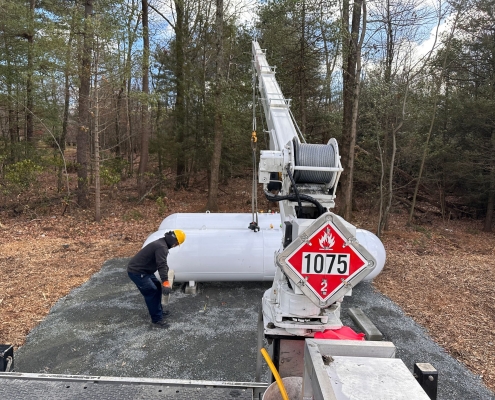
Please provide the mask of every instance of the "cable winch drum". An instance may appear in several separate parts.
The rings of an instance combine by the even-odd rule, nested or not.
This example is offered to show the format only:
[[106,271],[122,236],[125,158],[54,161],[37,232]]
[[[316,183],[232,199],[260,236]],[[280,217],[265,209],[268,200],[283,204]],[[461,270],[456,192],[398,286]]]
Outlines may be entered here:
[[[336,167],[337,162],[334,146],[330,143],[325,145],[323,144],[308,144],[300,143],[296,140],[294,140],[294,160],[296,166],[315,167]],[[314,171],[294,170],[294,178],[296,183],[322,183],[327,184],[331,182],[337,172],[330,171]]]

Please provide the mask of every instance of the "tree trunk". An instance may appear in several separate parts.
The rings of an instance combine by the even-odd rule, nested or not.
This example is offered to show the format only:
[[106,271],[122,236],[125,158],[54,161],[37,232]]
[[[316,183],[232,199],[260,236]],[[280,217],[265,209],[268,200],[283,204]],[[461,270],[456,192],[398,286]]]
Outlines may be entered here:
[[90,122],[90,112],[89,108],[90,96],[91,63],[92,49],[92,29],[89,22],[93,12],[93,0],[85,0],[85,16],[83,36],[82,62],[80,72],[79,103],[79,127],[76,138],[77,146],[77,169],[78,181],[77,196],[78,204],[85,209],[89,206],[89,200],[88,195],[89,191],[88,184],[88,161]]
[[141,154],[138,173],[138,191],[140,199],[146,192],[146,188],[145,175],[147,168],[149,156],[150,119],[148,102],[149,94],[149,66],[150,48],[149,37],[148,14],[148,0],[142,0],[142,15],[143,37],[143,54],[142,75],[143,79],[142,83],[143,101],[141,112],[142,123],[141,142]]
[[[395,142],[395,137],[392,138],[392,150],[389,149],[390,145],[389,132],[391,124],[394,131],[393,125],[390,120],[390,111],[393,105],[387,103],[383,118],[383,130],[384,134],[381,158],[381,174],[379,212],[379,218],[377,235],[380,237],[382,231],[387,229],[389,213],[387,210],[390,210],[392,195],[391,188],[393,180],[393,172],[394,168],[392,159],[395,159],[395,152],[394,148]],[[386,9],[385,13],[386,15],[386,43],[385,66],[384,79],[386,88],[390,93],[391,87],[392,67],[394,59],[394,41],[393,18],[391,11],[391,7],[390,0],[387,0],[385,5]],[[383,187],[387,167],[388,173],[389,190]],[[381,139],[378,136],[378,141]]]
[[184,188],[187,186],[186,167],[184,148],[185,130],[186,126],[185,109],[185,74],[184,33],[184,4],[183,0],[174,0],[176,11],[176,19],[175,32],[176,36],[175,40],[176,78],[176,92],[175,115],[176,147],[177,164],[176,169],[176,189]]
[[125,109],[126,115],[126,134],[128,150],[128,158],[129,168],[128,175],[133,177],[134,169],[134,147],[133,138],[131,134],[132,130],[132,123],[130,111],[131,109],[131,100],[130,96],[131,90],[131,79],[129,74],[127,79],[126,86],[126,111]]
[[[329,112],[332,112],[332,85],[333,73],[336,65],[339,52],[340,42],[334,43],[335,49],[334,55],[332,60],[330,60],[330,55],[329,42],[331,42],[331,39],[327,38],[327,32],[323,22],[320,27],[321,31],[322,38],[324,51],[326,76],[325,79],[325,85],[328,91],[326,95],[325,106]],[[327,143],[330,138],[330,135],[325,135],[322,139],[321,143]]]
[[[74,33],[74,21],[75,15],[72,13],[71,25],[71,29],[69,33],[69,38],[67,44],[67,48],[64,71],[64,106],[61,135],[59,141],[59,145],[62,159],[64,159],[66,144],[66,140],[68,127],[70,100],[70,76],[71,54],[71,50]],[[57,177],[57,190],[59,193],[62,189],[63,183],[62,175],[63,177],[63,170],[66,170],[65,160],[64,165],[59,166]],[[69,193],[69,186],[67,185],[68,195]]]
[[28,44],[27,61],[26,97],[26,137],[27,141],[33,141],[34,129],[33,111],[34,106],[33,93],[33,62],[34,30],[35,8],[35,0],[30,0],[29,19],[29,31],[27,35]]
[[345,62],[343,73],[344,82],[343,97],[344,108],[343,113],[343,123],[341,160],[344,171],[341,176],[341,183],[342,201],[339,205],[339,209],[343,218],[347,220],[351,220],[352,208],[352,194],[353,176],[354,150],[356,138],[356,130],[352,128],[354,113],[356,89],[356,72],[358,53],[358,41],[361,18],[361,8],[364,0],[355,0],[353,8],[352,26],[347,46],[347,58]]
[[218,196],[219,172],[220,167],[223,131],[223,112],[222,101],[223,67],[224,60],[223,59],[223,0],[216,0],[216,17],[215,21],[216,41],[216,60],[215,93],[214,140],[214,145],[210,168],[209,192],[206,208],[211,211],[218,211],[218,204],[217,200]]
[[[350,148],[348,165],[350,178],[350,190],[349,199],[346,199],[346,203],[348,200],[350,205],[350,211],[352,211],[352,193],[354,164],[354,160],[357,131],[357,125],[359,105],[360,89],[360,84],[361,80],[360,77],[362,68],[361,61],[361,51],[366,31],[366,5],[365,0],[361,0],[363,12],[363,23],[359,41],[357,42],[356,51],[356,70],[354,88],[353,102],[352,113],[350,143],[349,149]],[[361,16],[359,11],[359,21]],[[353,19],[357,15],[353,14]],[[357,28],[359,31],[359,22]]]
[[483,228],[483,231],[488,232],[492,232],[492,227],[493,219],[495,204],[495,129],[492,129],[491,142],[490,178],[489,183],[489,191],[487,204],[486,215]]
[[[124,95],[124,99],[123,110],[125,122],[124,139],[122,139],[124,156],[127,158],[127,171],[122,171],[121,177],[124,181],[128,176],[133,176],[134,172],[134,147],[133,138],[131,134],[132,130],[131,109],[131,100],[130,95],[131,91],[132,71],[132,61],[131,63],[133,45],[136,37],[136,33],[140,23],[140,17],[135,15],[139,9],[138,0],[132,0],[128,12],[128,16],[126,28],[126,32],[128,40],[127,45],[127,52],[124,61],[124,77],[122,83],[121,90]],[[134,27],[132,29],[132,23],[135,21]]]
[[9,146],[10,152],[9,159],[9,163],[16,163],[16,154],[15,149],[17,141],[16,134],[16,121],[14,105],[13,98],[13,85],[11,76],[12,76],[10,57],[10,52],[9,45],[7,40],[4,35],[4,44],[5,48],[6,60],[7,72],[5,77],[7,90],[8,125],[9,139],[10,144]]
[[[124,90],[124,87],[121,85],[115,100],[115,108],[116,112],[115,117],[115,140],[116,138],[115,154],[116,158],[120,160],[122,159],[121,154],[122,147],[121,120],[122,116],[121,114],[123,106],[122,107],[122,102]],[[121,173],[124,171],[122,169]]]
[[[95,106],[94,118],[95,122],[94,127],[94,165],[95,187],[95,221],[100,223],[101,219],[101,202],[100,179],[100,158],[99,127],[99,116],[98,73],[99,50],[96,46],[95,65],[94,88],[94,108]],[[97,42],[97,47],[98,45],[98,39]]]

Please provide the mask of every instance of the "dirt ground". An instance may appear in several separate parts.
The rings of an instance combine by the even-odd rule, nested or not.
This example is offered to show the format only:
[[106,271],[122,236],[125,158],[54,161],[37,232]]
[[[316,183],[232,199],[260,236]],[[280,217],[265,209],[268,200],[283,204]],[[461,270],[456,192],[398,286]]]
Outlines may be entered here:
[[[130,181],[120,187],[117,197],[105,192],[102,198],[102,222],[94,222],[94,212],[82,210],[73,205],[67,210],[62,202],[45,206],[41,209],[24,207],[14,215],[13,206],[0,211],[0,342],[21,346],[28,332],[44,318],[57,300],[87,280],[107,259],[132,256],[142,245],[148,235],[157,230],[160,223],[168,214],[180,212],[202,212],[206,201],[206,185],[195,184],[191,190],[175,191],[169,188],[162,202],[147,198],[139,203],[132,187],[135,183]],[[482,378],[489,388],[495,392],[495,293],[493,289],[495,285],[495,234],[481,232],[481,221],[430,219],[430,223],[406,227],[406,211],[393,214],[388,231],[382,237],[387,253],[387,262],[383,271],[374,281],[375,287],[395,302],[417,322],[426,328],[431,336],[453,356]],[[219,204],[221,212],[251,212],[251,183],[249,179],[232,178],[220,193]],[[353,225],[375,232],[376,216],[372,211],[364,210],[355,213]],[[267,212],[268,202],[259,199],[259,208]]]

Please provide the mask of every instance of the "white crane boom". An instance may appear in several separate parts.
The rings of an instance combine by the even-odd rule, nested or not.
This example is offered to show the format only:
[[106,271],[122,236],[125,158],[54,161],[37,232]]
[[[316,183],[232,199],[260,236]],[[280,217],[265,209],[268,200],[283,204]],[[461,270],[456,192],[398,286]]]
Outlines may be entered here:
[[267,126],[270,134],[270,150],[281,151],[286,144],[294,139],[298,140],[297,132],[290,115],[290,101],[285,99],[275,78],[275,68],[269,66],[264,52],[260,47],[258,42],[253,42],[252,45],[254,60],[254,65],[259,81],[259,89],[262,94],[262,103],[267,122]]

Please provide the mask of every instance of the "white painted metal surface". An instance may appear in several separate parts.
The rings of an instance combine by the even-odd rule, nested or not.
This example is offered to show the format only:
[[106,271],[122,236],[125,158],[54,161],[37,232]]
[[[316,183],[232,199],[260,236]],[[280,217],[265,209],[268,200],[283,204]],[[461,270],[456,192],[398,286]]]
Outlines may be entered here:
[[[279,250],[283,234],[280,224],[280,214],[258,214],[260,231],[255,233],[247,228],[252,218],[251,213],[177,213],[169,216],[162,221],[158,230],[148,237],[143,246],[161,237],[168,231],[174,229],[183,229],[186,234],[186,241],[180,247],[172,249],[168,258],[169,267],[175,270],[175,281],[181,282],[194,281],[268,281],[273,280],[276,268],[274,260],[275,252]],[[377,265],[372,274],[376,276],[383,267],[385,262],[385,250],[382,243],[373,233],[360,229],[356,229],[356,238],[376,259]]]
[[375,258],[376,262],[376,266],[362,281],[370,281],[374,279],[382,270],[385,264],[386,260],[386,252],[382,242],[378,237],[371,232],[363,229],[356,229],[356,238],[361,245],[368,250],[369,253]]
[[370,342],[327,340],[305,339],[304,360],[303,398],[318,400],[429,400],[429,398],[403,362],[395,358],[395,346],[390,342]]
[[[199,230],[184,229],[186,236],[186,241],[179,247],[171,249],[168,258],[168,264],[175,272],[175,281],[179,282],[196,281],[200,282],[213,281],[272,281],[275,269],[274,258],[274,249],[280,248],[281,236],[280,229],[262,230],[256,233],[246,228],[242,230],[215,229]],[[163,236],[168,229],[155,232],[149,236],[144,245]]]
[[[161,223],[158,230],[169,230],[174,229],[191,230],[209,230],[214,229],[243,230],[247,229],[252,220],[252,213],[174,213],[165,218]],[[280,214],[276,213],[258,213],[258,224],[261,230],[280,228]]]
[[252,49],[255,66],[259,78],[260,92],[266,94],[262,99],[267,125],[270,132],[270,150],[282,150],[285,145],[294,139],[298,140],[297,132],[290,117],[288,101],[284,97],[276,80],[275,75],[275,69],[268,64],[265,54],[257,42],[252,41]]
[[429,400],[429,396],[424,391],[403,362],[399,359],[334,356],[333,361],[324,367],[336,398],[340,400]]

